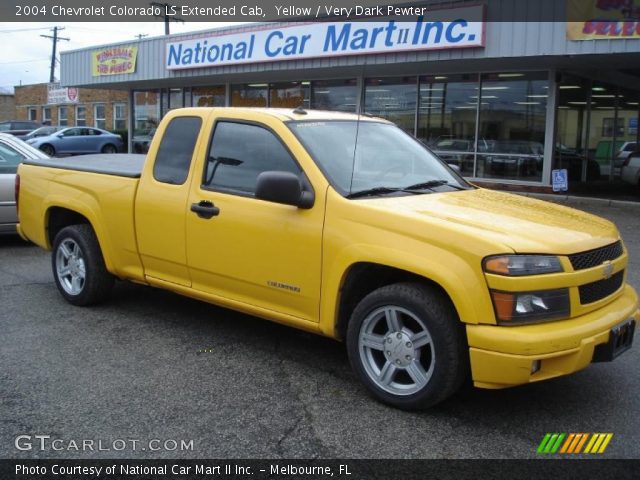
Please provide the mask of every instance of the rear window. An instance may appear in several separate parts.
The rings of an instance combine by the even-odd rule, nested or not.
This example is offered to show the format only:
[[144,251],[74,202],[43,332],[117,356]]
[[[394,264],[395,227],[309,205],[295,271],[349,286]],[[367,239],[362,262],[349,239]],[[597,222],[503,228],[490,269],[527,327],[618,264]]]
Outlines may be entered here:
[[24,160],[24,156],[22,155],[14,149],[0,142],[0,174],[15,174],[17,170],[18,165]]
[[202,122],[200,117],[177,117],[171,120],[164,133],[157,154],[153,172],[154,177],[158,182],[180,185],[186,181],[188,174],[196,142]]

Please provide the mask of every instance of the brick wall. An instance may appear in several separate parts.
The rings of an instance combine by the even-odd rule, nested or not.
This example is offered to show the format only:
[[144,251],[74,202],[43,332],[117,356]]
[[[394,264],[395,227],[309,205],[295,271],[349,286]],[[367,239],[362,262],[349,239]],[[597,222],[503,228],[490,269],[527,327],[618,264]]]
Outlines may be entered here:
[[94,116],[95,106],[101,104],[105,106],[105,130],[114,130],[114,103],[124,104],[125,112],[125,129],[128,124],[128,92],[117,90],[79,89],[77,103],[67,104],[57,104],[47,105],[48,83],[20,86],[15,86],[15,118],[19,120],[27,120],[31,109],[35,110],[35,121],[43,123],[43,108],[49,108],[51,116],[51,125],[59,125],[59,107],[67,107],[67,126],[76,126],[76,114],[78,106],[85,106],[86,118],[85,125],[90,126],[95,126],[95,120]]
[[0,94],[0,121],[12,120],[16,119],[15,98],[13,94]]

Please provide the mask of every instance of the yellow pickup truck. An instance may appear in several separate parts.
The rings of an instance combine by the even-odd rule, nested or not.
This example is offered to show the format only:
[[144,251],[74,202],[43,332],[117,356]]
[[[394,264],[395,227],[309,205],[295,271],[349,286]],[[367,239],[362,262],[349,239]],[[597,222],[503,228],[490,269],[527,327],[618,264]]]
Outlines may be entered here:
[[501,388],[530,383],[575,372],[595,361],[612,360],[632,345],[635,324],[640,318],[637,295],[626,282],[628,253],[614,224],[595,216],[539,200],[482,189],[471,185],[417,141],[386,120],[350,114],[295,110],[224,108],[191,108],[170,111],[159,125],[147,155],[101,155],[29,161],[20,166],[16,182],[21,236],[52,252],[53,277],[62,296],[74,305],[91,305],[107,299],[115,278],[150,285],[344,341],[355,374],[377,399],[400,408],[425,408],[448,398],[469,375],[478,388]]

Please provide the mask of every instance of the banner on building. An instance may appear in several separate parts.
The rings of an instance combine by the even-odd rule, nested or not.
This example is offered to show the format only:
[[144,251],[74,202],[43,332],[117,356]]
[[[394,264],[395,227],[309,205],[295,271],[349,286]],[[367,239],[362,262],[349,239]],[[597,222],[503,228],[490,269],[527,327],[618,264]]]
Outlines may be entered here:
[[48,85],[47,98],[47,104],[63,104],[78,103],[78,89],[74,87],[60,87],[60,83],[52,83]]
[[413,22],[380,21],[309,23],[283,27],[261,27],[249,31],[166,42],[165,68],[169,70],[210,67],[224,65],[341,56],[426,50],[480,47],[484,46],[485,38],[484,5],[476,5],[454,9],[445,9],[417,17]]
[[97,76],[123,74],[127,74],[134,73],[136,68],[136,63],[138,48],[137,46],[116,46],[94,51],[92,53],[92,75]]
[[572,40],[624,39],[635,38],[640,40],[640,0],[567,0],[567,39]]

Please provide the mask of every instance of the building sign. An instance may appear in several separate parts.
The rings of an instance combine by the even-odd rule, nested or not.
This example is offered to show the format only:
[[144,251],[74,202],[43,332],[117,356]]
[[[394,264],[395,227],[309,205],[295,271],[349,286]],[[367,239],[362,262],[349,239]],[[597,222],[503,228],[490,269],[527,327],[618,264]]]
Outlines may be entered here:
[[47,104],[63,104],[78,103],[78,89],[74,87],[63,88],[57,83],[53,83],[48,85],[47,97]]
[[567,39],[574,40],[619,39],[640,38],[640,0],[567,0]]
[[478,47],[484,46],[485,21],[470,21],[484,18],[484,6],[477,6],[455,9],[455,16],[450,9],[445,17],[440,10],[440,17],[457,19],[444,21],[420,17],[414,22],[398,22],[392,21],[311,23],[279,28],[266,28],[234,34],[211,36],[171,42],[166,43],[165,67],[170,70],[238,64],[348,55],[354,55],[408,51]]
[[138,46],[115,46],[104,49],[98,50],[92,52],[92,75],[97,76],[135,73]]

